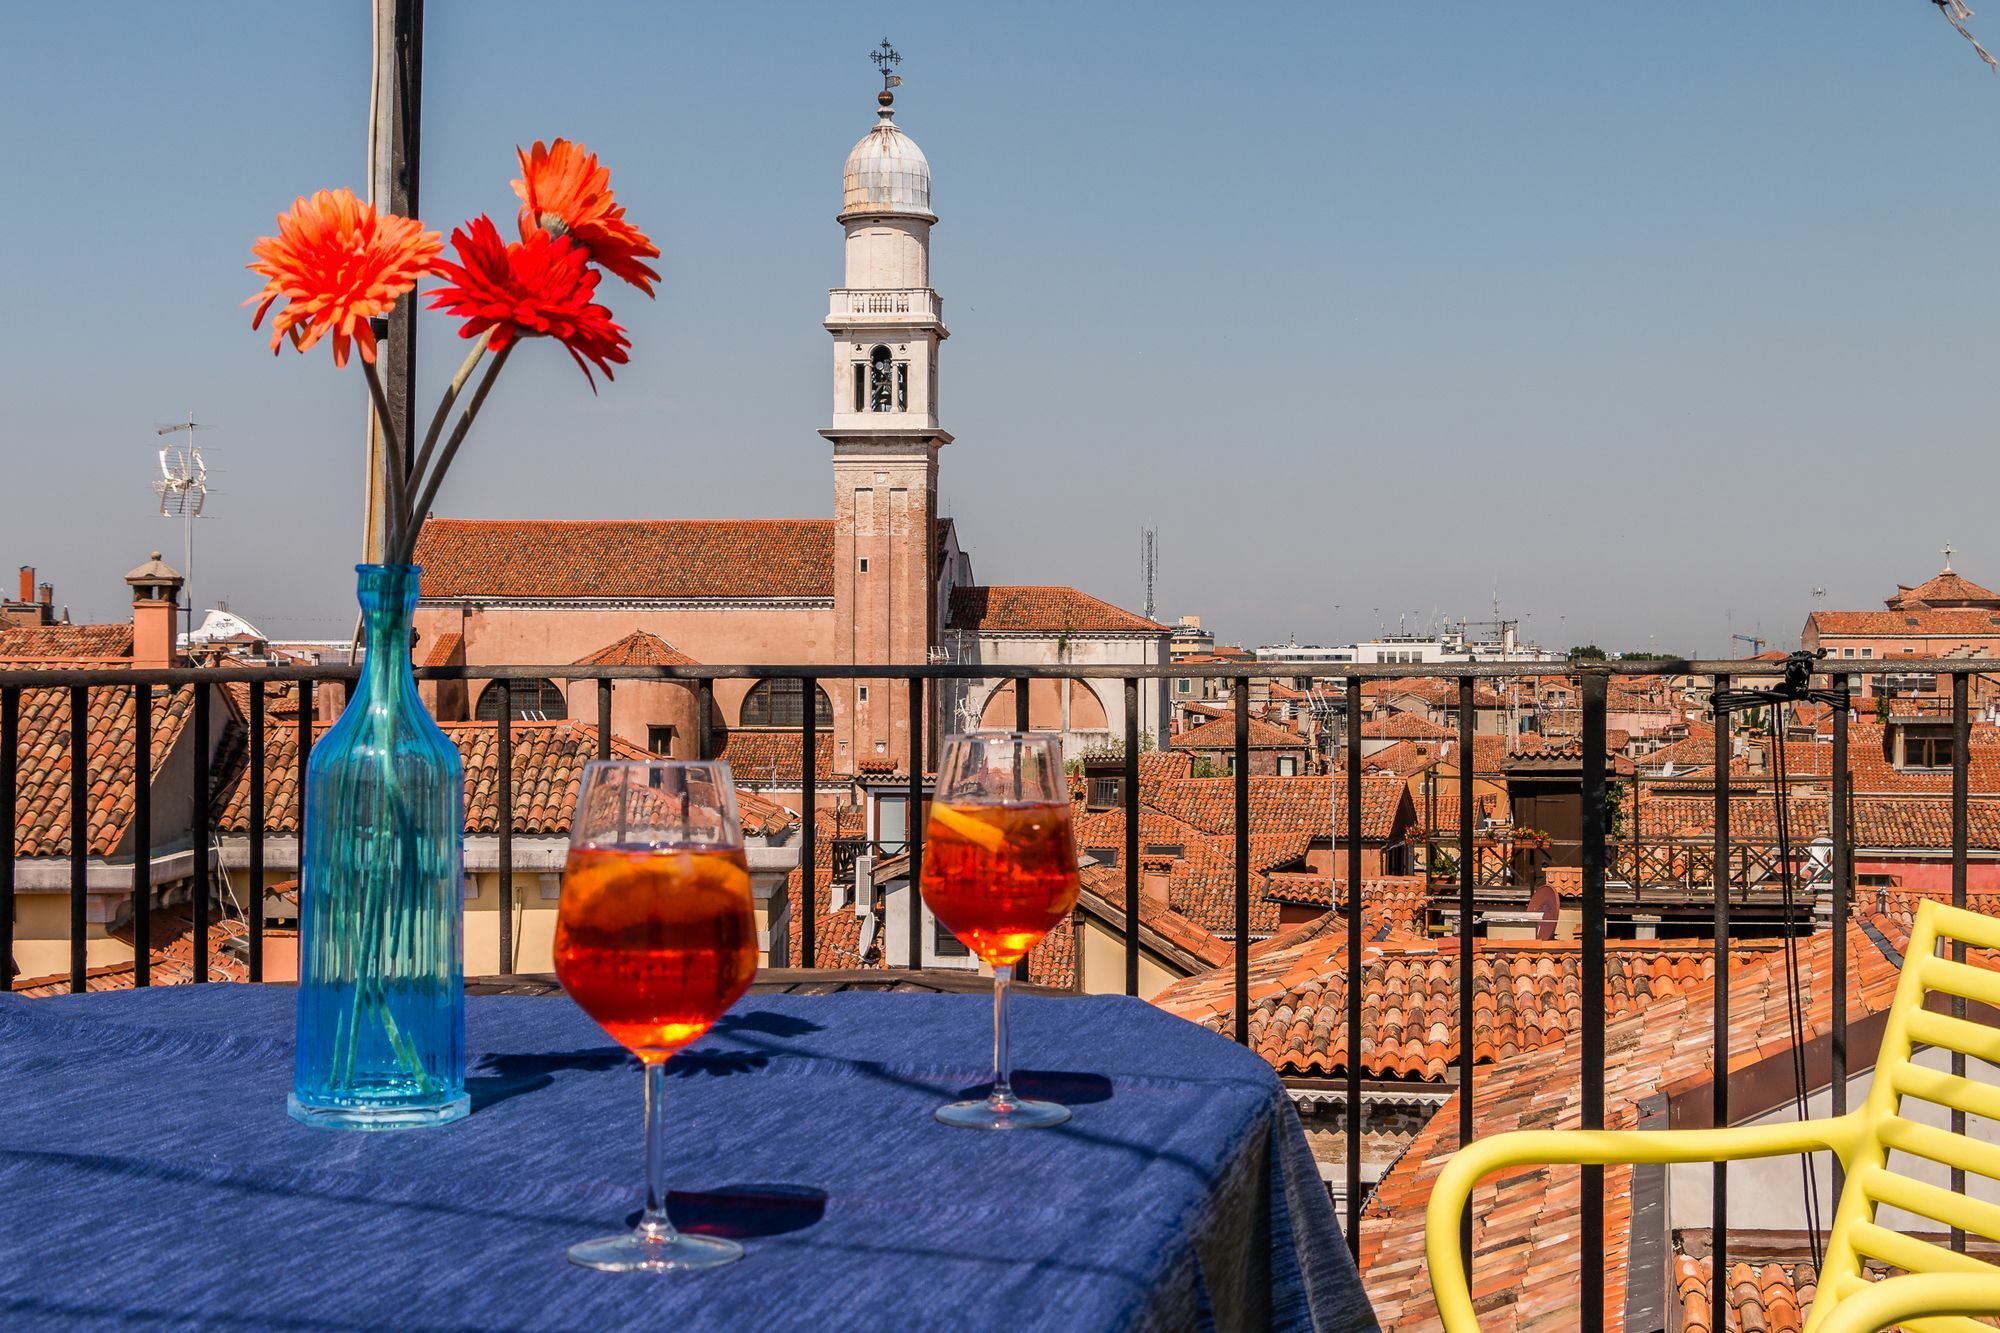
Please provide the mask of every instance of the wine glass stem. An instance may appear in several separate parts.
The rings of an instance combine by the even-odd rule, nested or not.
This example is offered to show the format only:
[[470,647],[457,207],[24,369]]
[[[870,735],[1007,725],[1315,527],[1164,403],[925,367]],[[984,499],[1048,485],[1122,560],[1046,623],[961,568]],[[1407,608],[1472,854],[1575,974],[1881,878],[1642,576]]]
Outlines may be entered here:
[[644,1063],[645,1093],[645,1142],[646,1206],[637,1230],[649,1239],[665,1242],[674,1239],[676,1234],[666,1211],[664,1147],[664,1080],[665,1060],[651,1060]]
[[1013,965],[995,965],[994,972],[994,1074],[993,1088],[989,1100],[995,1106],[1012,1103],[1013,1099],[1011,1084],[1011,1057],[1006,1010],[1006,1003],[1013,972]]

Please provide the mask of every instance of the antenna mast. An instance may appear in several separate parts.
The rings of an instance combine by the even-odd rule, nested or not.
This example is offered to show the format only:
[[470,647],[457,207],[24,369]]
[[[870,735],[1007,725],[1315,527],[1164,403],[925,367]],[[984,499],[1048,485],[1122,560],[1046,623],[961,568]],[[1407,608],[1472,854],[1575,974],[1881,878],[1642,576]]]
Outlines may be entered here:
[[1144,592],[1144,614],[1147,619],[1156,619],[1156,587],[1158,567],[1158,536],[1156,527],[1144,526],[1141,533],[1141,561]]
[[196,443],[196,432],[209,427],[196,421],[191,411],[186,422],[156,427],[156,434],[164,437],[186,432],[185,439],[172,439],[159,450],[161,477],[153,483],[162,517],[182,519],[184,546],[182,573],[187,636],[192,639],[193,583],[194,560],[193,521],[202,515],[207,493],[205,461]]

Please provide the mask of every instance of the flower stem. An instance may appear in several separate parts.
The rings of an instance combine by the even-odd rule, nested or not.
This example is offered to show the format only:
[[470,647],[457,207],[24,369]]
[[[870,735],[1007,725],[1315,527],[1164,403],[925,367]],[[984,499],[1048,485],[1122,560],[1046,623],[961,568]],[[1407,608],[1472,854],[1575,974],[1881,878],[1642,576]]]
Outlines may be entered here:
[[420,497],[405,514],[400,542],[392,551],[395,563],[410,563],[419,531],[447,471],[498,375],[506,363],[515,344],[509,343],[494,355],[425,483]]
[[487,352],[491,333],[490,328],[478,338],[441,398],[422,445],[411,466],[410,475],[413,486],[423,477],[449,414],[449,410],[480,361]]

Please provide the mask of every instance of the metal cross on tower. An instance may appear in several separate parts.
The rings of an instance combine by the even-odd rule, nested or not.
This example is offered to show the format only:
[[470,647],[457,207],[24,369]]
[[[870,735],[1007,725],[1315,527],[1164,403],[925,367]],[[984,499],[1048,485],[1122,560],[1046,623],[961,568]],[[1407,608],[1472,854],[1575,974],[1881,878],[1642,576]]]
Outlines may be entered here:
[[901,79],[892,73],[893,68],[900,64],[901,57],[885,36],[878,48],[871,51],[871,60],[881,73],[884,80],[884,91],[900,85]]
[[1942,552],[1945,558],[1945,568],[1948,572],[1951,568],[1951,561],[1956,552],[1955,546],[1948,542],[1942,547]]

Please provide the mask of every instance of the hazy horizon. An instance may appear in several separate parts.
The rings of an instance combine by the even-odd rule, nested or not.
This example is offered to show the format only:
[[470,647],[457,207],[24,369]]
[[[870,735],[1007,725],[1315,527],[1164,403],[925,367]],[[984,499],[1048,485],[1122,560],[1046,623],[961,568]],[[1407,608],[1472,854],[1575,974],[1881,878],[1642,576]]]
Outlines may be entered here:
[[[1434,618],[1514,617],[1540,643],[1724,656],[1732,630],[1791,647],[1813,605],[1862,609],[1938,571],[1947,540],[1968,578],[2000,585],[1984,370],[2000,348],[1988,290],[2000,83],[1927,4],[1831,3],[1376,7],[1098,8],[885,6],[864,21],[825,7],[452,6],[428,5],[421,215],[441,232],[482,211],[509,226],[514,145],[565,134],[601,153],[631,214],[666,250],[659,301],[605,289],[633,341],[633,363],[594,397],[560,348],[530,344],[512,362],[436,508],[463,517],[791,517],[831,512],[824,292],[841,281],[840,162],[874,118],[869,48],[886,34],[905,55],[897,119],[931,159],[938,215],[932,272],[952,333],[942,360],[943,496],[983,583],[1064,583],[1137,609],[1141,525],[1160,529],[1162,619],[1193,612],[1224,641],[1338,643]],[[11,15],[0,102],[16,132],[15,315],[0,332],[11,499],[0,568],[33,563],[80,620],[127,616],[122,575],[156,547],[180,563],[180,528],[155,514],[155,425],[197,415],[215,489],[197,535],[195,590],[278,636],[333,637],[352,625],[364,385],[320,350],[274,359],[247,319],[249,245],[299,193],[364,182],[369,14],[350,6],[44,7]],[[419,346],[426,404],[459,355],[453,326],[426,314]]]

